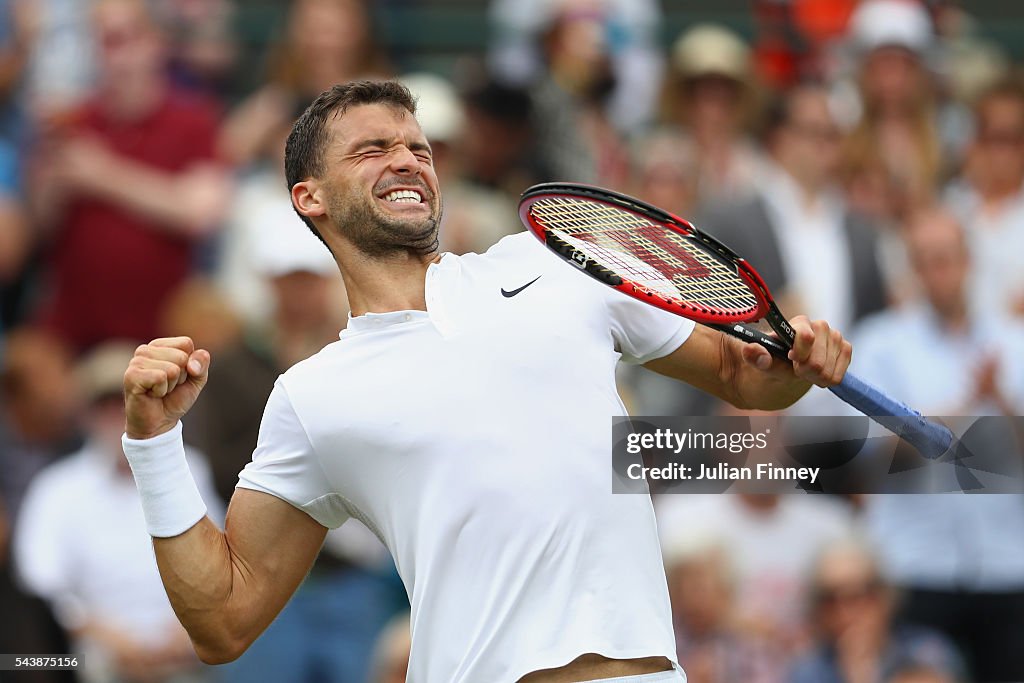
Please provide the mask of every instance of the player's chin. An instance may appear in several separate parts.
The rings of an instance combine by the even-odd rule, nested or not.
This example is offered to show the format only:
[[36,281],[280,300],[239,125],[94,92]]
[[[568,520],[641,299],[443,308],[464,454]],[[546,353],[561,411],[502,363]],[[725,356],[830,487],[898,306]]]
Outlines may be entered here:
[[386,241],[396,248],[426,254],[436,250],[438,243],[438,221],[432,215],[423,218],[399,220],[393,219],[385,223],[386,230],[389,234]]
[[389,202],[378,200],[375,212],[382,223],[395,225],[404,224],[415,226],[432,220],[436,223],[436,212],[432,206],[424,202],[403,204],[396,202]]
[[413,236],[436,232],[438,224],[438,222],[432,213],[428,213],[424,215],[406,215],[402,216],[390,215],[384,217],[382,224],[386,226],[390,232],[397,235],[402,234]]

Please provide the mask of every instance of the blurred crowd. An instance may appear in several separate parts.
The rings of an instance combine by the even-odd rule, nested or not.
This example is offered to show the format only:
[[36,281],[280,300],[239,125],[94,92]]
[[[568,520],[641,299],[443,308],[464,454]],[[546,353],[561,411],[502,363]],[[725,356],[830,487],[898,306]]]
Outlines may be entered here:
[[[281,616],[238,662],[212,670],[199,664],[163,593],[130,473],[121,452],[120,379],[136,344],[161,336],[190,335],[214,356],[210,382],[185,424],[191,466],[213,517],[219,520],[253,444],[276,375],[336,338],[348,315],[342,282],[330,255],[292,212],[282,166],[284,142],[293,120],[324,88],[355,78],[399,77],[414,91],[445,199],[440,245],[450,252],[482,251],[520,227],[515,207],[518,194],[535,181],[568,180],[614,187],[687,218],[750,258],[787,314],[826,318],[855,341],[854,371],[931,415],[1020,415],[1024,403],[1024,80],[1003,48],[980,32],[967,3],[943,0],[750,0],[752,35],[715,23],[688,21],[677,36],[664,31],[665,9],[655,0],[490,0],[486,48],[437,73],[383,39],[381,17],[408,8],[398,1],[300,0],[280,3],[259,60],[244,59],[239,29],[267,6],[226,0],[0,0],[0,653],[84,653],[79,672],[23,672],[16,681],[393,683],[404,680],[409,643],[406,594],[386,552],[372,533],[354,521],[331,534],[311,574]],[[792,495],[663,496],[656,500],[681,661],[692,683],[948,683],[1024,681],[1024,500],[1018,495],[948,495],[839,497]],[[621,375],[622,392],[637,415],[700,415],[727,412],[710,397],[637,368]],[[839,411],[826,392],[813,392],[792,409],[800,415]]]

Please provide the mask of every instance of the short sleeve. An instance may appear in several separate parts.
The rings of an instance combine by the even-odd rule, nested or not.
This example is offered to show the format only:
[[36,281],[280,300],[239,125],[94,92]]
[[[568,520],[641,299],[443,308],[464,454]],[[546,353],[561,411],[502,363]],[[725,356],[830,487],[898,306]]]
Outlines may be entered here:
[[641,364],[667,355],[675,350],[688,339],[695,326],[694,322],[642,302],[610,288],[598,285],[602,291],[610,317],[611,331],[624,363]]
[[290,400],[280,377],[275,384],[264,413],[255,450],[251,461],[241,472],[236,487],[264,492],[282,499],[305,512],[325,527],[336,528],[342,525],[349,516],[342,497],[330,485],[304,428]]
[[542,268],[545,276],[553,279],[568,292],[578,295],[590,305],[602,305],[616,348],[621,354],[621,361],[638,365],[669,354],[687,340],[695,325],[692,321],[642,302],[590,278],[564,263],[561,258],[542,245],[530,233],[521,233],[504,239],[487,253],[519,263],[528,258]]

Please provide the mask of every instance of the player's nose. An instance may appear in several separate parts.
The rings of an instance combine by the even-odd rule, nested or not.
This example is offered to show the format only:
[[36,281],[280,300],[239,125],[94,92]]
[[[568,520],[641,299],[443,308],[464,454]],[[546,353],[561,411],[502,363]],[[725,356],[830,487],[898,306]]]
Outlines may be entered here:
[[390,165],[393,171],[402,175],[418,175],[422,170],[422,162],[408,147],[400,146],[391,156],[391,161]]

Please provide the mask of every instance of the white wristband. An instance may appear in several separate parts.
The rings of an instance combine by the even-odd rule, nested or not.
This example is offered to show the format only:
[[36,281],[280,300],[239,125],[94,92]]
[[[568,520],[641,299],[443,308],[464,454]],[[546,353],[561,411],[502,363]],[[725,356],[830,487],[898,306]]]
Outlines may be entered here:
[[165,538],[180,535],[192,527],[206,515],[207,508],[198,490],[186,460],[182,434],[182,428],[180,420],[170,431],[148,439],[131,439],[125,433],[122,437],[122,445],[139,491],[148,531],[152,537]]

